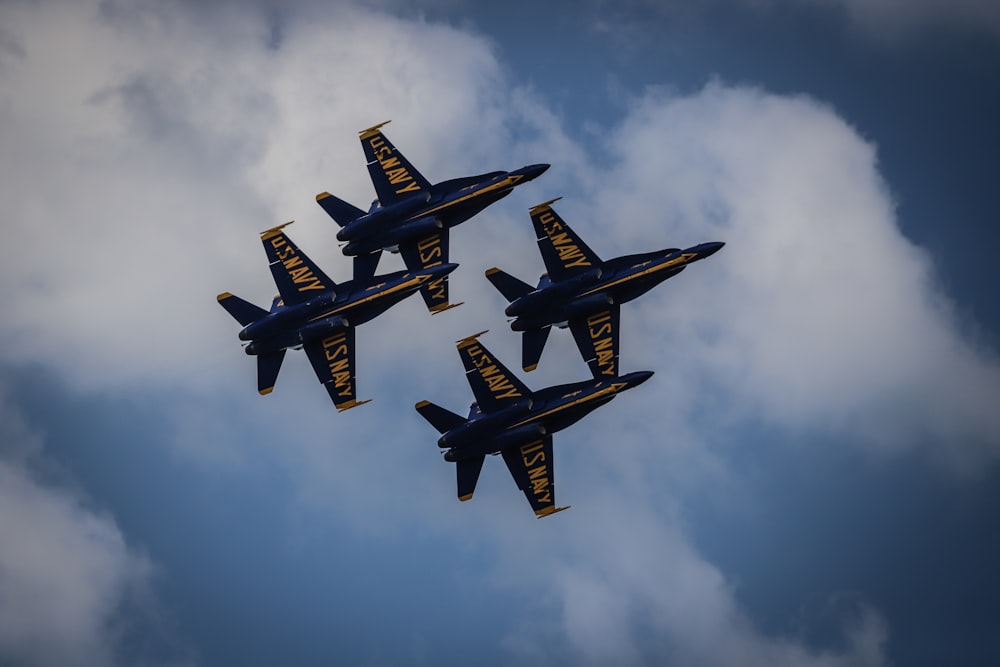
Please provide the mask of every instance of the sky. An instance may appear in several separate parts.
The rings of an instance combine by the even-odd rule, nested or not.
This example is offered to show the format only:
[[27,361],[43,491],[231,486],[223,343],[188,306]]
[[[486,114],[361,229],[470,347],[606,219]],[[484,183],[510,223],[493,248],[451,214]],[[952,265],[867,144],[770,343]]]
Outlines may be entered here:
[[[601,665],[974,666],[1000,663],[1000,410],[1000,307],[995,296],[1000,210],[1000,7],[986,0],[753,0],[585,2],[195,2],[14,0],[0,4],[0,280],[5,298],[0,351],[0,663],[15,665]],[[453,342],[477,331],[494,355],[516,369],[521,347],[483,270],[495,266],[528,281],[542,272],[527,211],[559,195],[556,209],[602,258],[720,240],[726,247],[622,309],[622,369],[655,371],[653,378],[555,437],[558,502],[573,509],[538,521],[498,459],[487,462],[473,501],[457,502],[453,467],[440,459],[435,432],[412,408],[424,399],[461,413],[472,399]],[[313,200],[326,190],[364,208],[374,197],[356,132],[391,118],[385,134],[431,182],[545,161],[550,170],[452,232],[451,296],[465,305],[432,317],[415,296],[358,329],[358,397],[373,402],[338,415],[300,352],[289,353],[273,394],[260,397],[234,321],[215,303],[224,290],[264,306],[275,293],[257,233],[293,219],[286,231],[335,281],[351,277],[330,220]],[[566,331],[554,331],[537,370],[520,376],[532,389],[585,379],[588,372]],[[379,270],[403,268],[390,255]]]

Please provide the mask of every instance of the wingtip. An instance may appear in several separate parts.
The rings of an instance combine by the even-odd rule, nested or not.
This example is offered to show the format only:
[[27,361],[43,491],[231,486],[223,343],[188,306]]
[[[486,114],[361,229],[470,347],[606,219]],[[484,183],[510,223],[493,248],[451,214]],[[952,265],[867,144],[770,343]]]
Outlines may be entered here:
[[271,393],[273,391],[274,387],[273,386],[264,388],[258,390],[260,395],[267,395]]
[[275,226],[260,233],[261,239],[266,240],[275,236],[284,228],[293,223],[295,221],[290,221],[279,225]]
[[461,496],[457,497],[461,502],[465,502],[473,498],[473,494],[471,493]]
[[371,402],[372,399],[367,399],[362,401],[357,401],[353,400],[343,403],[335,405],[339,413]]
[[486,275],[488,277],[500,272],[502,270],[497,267],[491,267],[485,271],[485,277]]
[[323,199],[328,198],[332,196],[329,192],[324,191],[316,195],[316,201],[319,201]]
[[560,200],[562,197],[560,196],[537,205],[530,208],[528,214],[533,215],[546,209],[550,208],[551,204],[555,203],[555,202]]
[[436,315],[451,309],[456,308],[464,304],[464,302],[457,302],[459,303],[444,304],[440,304],[429,308],[429,312],[433,315]]
[[373,135],[382,127],[392,121],[388,120],[368,128],[359,132],[360,139],[366,139]]
[[538,364],[536,363],[537,364],[532,364],[525,366],[522,367],[524,372],[529,372],[533,371],[537,368]]
[[233,296],[230,292],[224,292],[217,295],[217,301],[219,301],[220,302]]
[[536,517],[540,519],[563,511],[571,508],[571,506],[566,506],[560,507],[550,506],[545,508],[535,511]]
[[424,400],[422,400],[415,404],[415,410],[419,410],[428,405],[430,405],[430,401]]
[[456,342],[459,349],[462,349],[472,344],[479,337],[484,334],[490,330],[484,330],[477,333],[464,338]]

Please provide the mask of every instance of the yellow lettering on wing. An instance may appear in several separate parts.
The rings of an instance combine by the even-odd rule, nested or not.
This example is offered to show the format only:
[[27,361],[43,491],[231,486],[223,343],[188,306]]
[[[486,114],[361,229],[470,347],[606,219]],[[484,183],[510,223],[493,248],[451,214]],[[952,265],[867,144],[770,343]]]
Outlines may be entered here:
[[[431,268],[442,264],[444,252],[441,242],[441,234],[434,234],[417,242],[418,257],[423,268]],[[435,301],[447,301],[447,293],[444,276],[427,283],[426,290]]]
[[339,396],[350,399],[354,395],[351,374],[349,351],[347,343],[347,336],[344,331],[322,340],[322,344],[331,378]]
[[292,244],[288,243],[283,234],[277,234],[269,240],[278,260],[286,270],[290,278],[299,292],[314,290],[322,290],[327,289],[323,283],[305,263]]
[[561,262],[567,267],[583,267],[592,265],[585,255],[580,249],[569,231],[559,231],[565,228],[550,210],[538,217],[546,234],[549,238],[558,254]]
[[384,137],[379,133],[369,139],[369,144],[372,149],[374,157],[378,162],[390,184],[404,186],[394,190],[396,194],[419,191],[420,187],[398,157],[394,156],[392,148],[385,144]]
[[465,349],[473,365],[494,397],[500,399],[521,397],[521,393],[518,389],[493,361],[480,345],[476,344]]
[[610,311],[602,311],[588,317],[586,321],[589,336],[594,350],[598,368],[603,375],[615,376],[616,372],[614,360],[615,355],[612,320]]
[[538,503],[553,503],[551,493],[551,480],[547,466],[543,463],[545,459],[544,443],[539,441],[520,446],[522,462],[528,474],[528,480],[531,484],[531,492]]

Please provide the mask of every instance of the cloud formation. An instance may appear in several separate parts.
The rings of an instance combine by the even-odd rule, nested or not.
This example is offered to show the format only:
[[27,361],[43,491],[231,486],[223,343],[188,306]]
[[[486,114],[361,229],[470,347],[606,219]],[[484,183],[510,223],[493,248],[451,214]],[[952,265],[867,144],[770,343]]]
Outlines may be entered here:
[[73,491],[56,488],[39,481],[26,464],[40,455],[41,438],[0,398],[0,537],[0,660],[13,664],[48,665],[119,665],[121,636],[131,622],[122,617],[126,609],[136,609],[146,595],[152,572],[151,561],[131,548],[112,518],[91,508]]
[[[279,36],[263,14],[222,8],[215,23],[203,22],[194,7],[137,3],[125,7],[95,3],[0,7],[0,148],[5,154],[0,190],[9,218],[0,252],[0,281],[10,289],[2,325],[4,360],[46,363],[83,391],[179,391],[181,398],[164,406],[184,452],[222,445],[203,459],[227,467],[243,451],[265,449],[293,474],[306,506],[390,531],[415,523],[447,540],[477,539],[497,549],[496,585],[514,587],[557,619],[535,634],[510,632],[506,644],[514,654],[544,663],[551,640],[592,665],[614,656],[639,665],[670,656],[685,664],[883,665],[888,622],[870,607],[845,620],[842,649],[832,651],[760,632],[741,610],[725,575],[701,557],[685,532],[673,484],[695,486],[712,478],[726,452],[717,446],[748,424],[765,424],[802,437],[836,434],[864,449],[900,452],[930,446],[967,465],[996,459],[1000,422],[985,397],[1000,394],[1000,370],[994,353],[969,343],[936,282],[931,258],[898,232],[890,189],[879,176],[876,151],[835,110],[814,102],[716,82],[687,97],[652,89],[634,99],[599,151],[572,141],[542,95],[511,82],[494,47],[462,30],[339,4],[322,15],[284,15]],[[518,347],[481,272],[494,264],[526,279],[541,271],[527,222],[526,206],[560,195],[559,213],[604,257],[711,240],[727,241],[726,249],[623,310],[623,367],[658,371],[654,380],[556,441],[576,445],[577,457],[558,444],[561,492],[581,500],[577,512],[524,529],[526,509],[508,479],[501,503],[484,492],[469,506],[455,503],[452,472],[432,459],[434,435],[411,413],[412,402],[427,397],[457,411],[470,400],[451,341],[488,325],[495,330],[485,342],[513,367]],[[234,325],[213,300],[226,289],[263,304],[274,291],[255,232],[295,217],[290,235],[338,280],[348,277],[331,225],[312,198],[326,189],[362,206],[372,194],[354,132],[393,117],[387,133],[431,181],[541,161],[555,165],[539,181],[455,231],[453,291],[468,304],[432,321],[415,301],[402,304],[359,335],[359,389],[376,403],[336,416],[301,355],[287,362],[274,397],[254,396],[252,363],[238,351]],[[113,524],[3,463],[1,516],[16,531],[26,522],[47,527],[35,539],[84,552],[69,581],[91,583],[80,592],[66,586],[66,645],[100,659],[102,624],[131,583],[148,575]],[[565,332],[555,332],[530,387],[575,380],[585,371]],[[46,564],[6,550],[3,555],[27,583],[42,581]],[[29,616],[9,643],[19,651],[34,650],[40,617]],[[400,494],[371,494],[371,470],[386,470],[379,484]],[[88,611],[94,625],[77,628],[75,611]],[[55,43],[75,53],[70,70]],[[39,599],[61,603],[62,590]]]

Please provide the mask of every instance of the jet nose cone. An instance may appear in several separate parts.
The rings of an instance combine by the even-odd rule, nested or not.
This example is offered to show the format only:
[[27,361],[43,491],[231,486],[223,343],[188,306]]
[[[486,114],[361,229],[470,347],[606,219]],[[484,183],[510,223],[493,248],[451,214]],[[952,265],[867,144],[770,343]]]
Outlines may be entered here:
[[551,166],[548,164],[541,163],[543,164],[536,164],[524,167],[520,171],[524,176],[526,180],[532,180],[536,178],[546,171]]
[[725,244],[724,242],[707,242],[699,245],[699,258],[703,258],[708,257],[720,250]]
[[649,379],[655,373],[652,371],[638,371],[628,374],[622,378],[627,384],[629,389],[640,385]]

